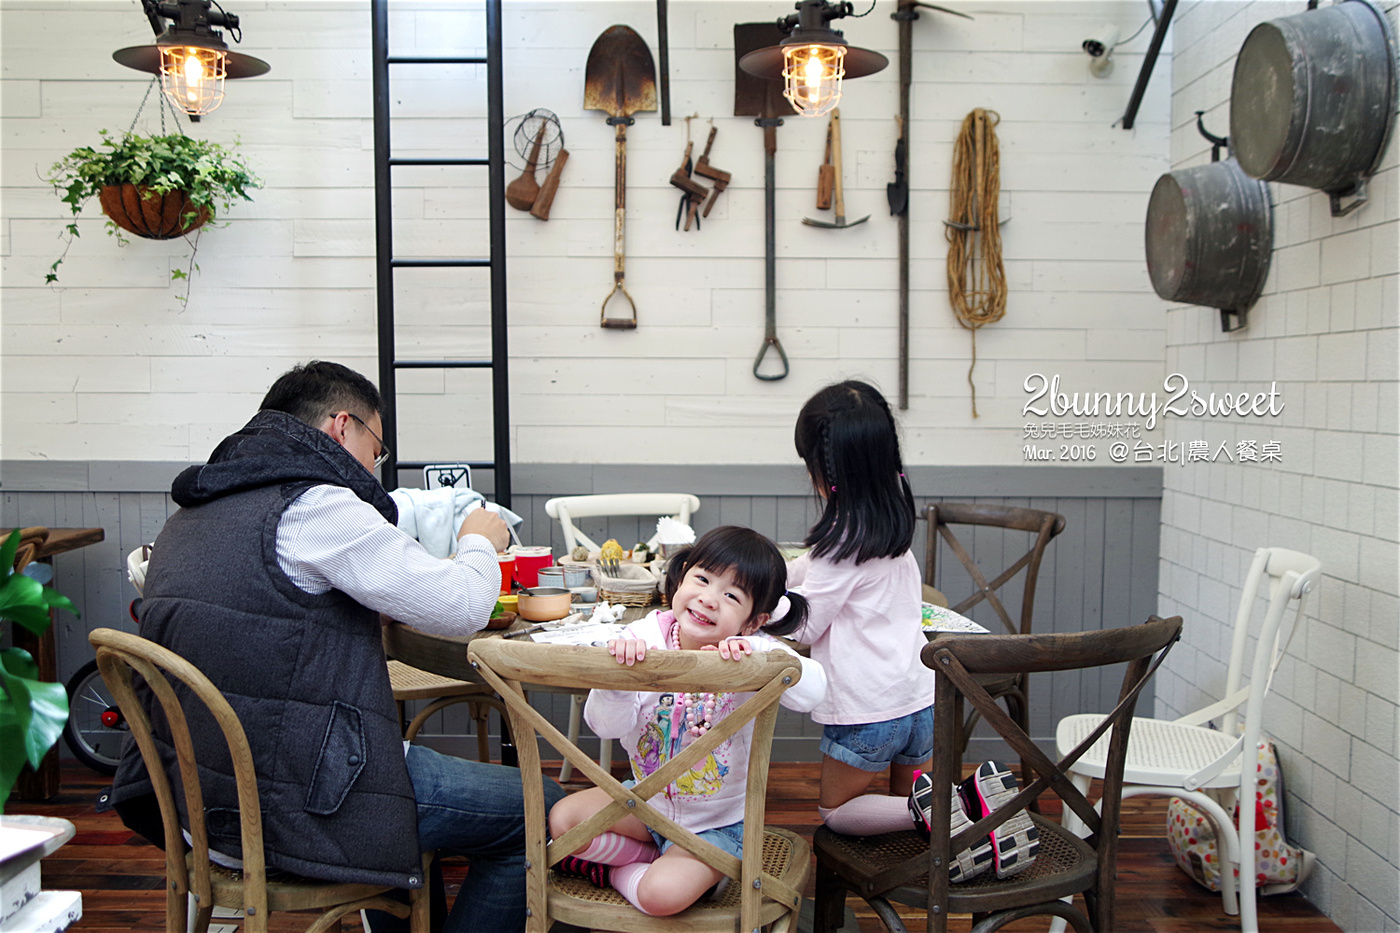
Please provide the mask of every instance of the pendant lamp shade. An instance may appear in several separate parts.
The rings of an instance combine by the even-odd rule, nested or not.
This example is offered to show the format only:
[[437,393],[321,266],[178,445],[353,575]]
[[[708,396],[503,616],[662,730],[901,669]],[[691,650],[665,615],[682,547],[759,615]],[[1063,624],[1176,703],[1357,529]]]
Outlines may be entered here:
[[[162,89],[172,105],[194,118],[213,111],[223,102],[225,80],[257,76],[269,72],[270,66],[260,59],[230,50],[215,26],[232,30],[236,40],[240,38],[238,17],[211,9],[211,0],[175,0],[171,2],[145,0],[144,7],[154,29],[159,30],[155,44],[123,48],[113,53],[114,60],[127,67],[160,76]],[[170,24],[161,30],[162,19],[171,19]]]
[[803,0],[797,5],[798,11],[779,22],[779,27],[792,32],[781,44],[749,53],[739,60],[739,68],[758,77],[784,81],[784,96],[801,116],[820,116],[829,112],[840,103],[843,79],[861,77],[881,71],[888,65],[888,59],[881,53],[848,45],[841,32],[831,29],[827,22],[851,14],[850,2],[834,4],[818,0]]

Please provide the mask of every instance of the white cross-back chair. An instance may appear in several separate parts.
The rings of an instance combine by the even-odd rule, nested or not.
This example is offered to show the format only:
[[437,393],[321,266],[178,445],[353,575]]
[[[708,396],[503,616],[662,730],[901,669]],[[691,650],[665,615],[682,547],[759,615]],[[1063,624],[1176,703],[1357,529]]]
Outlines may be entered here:
[[[601,546],[573,525],[574,519],[602,517],[628,517],[643,516],[672,517],[687,524],[700,506],[699,497],[686,493],[620,493],[584,495],[552,498],[545,502],[546,515],[559,521],[564,538],[566,551],[580,545],[597,552]],[[573,694],[569,712],[568,735],[570,742],[577,742],[581,724],[581,713],[587,690]],[[611,740],[601,739],[599,765],[608,771],[611,763]],[[561,771],[560,781],[568,781],[572,777],[573,765],[566,760]],[[658,537],[654,533],[647,542],[649,550],[655,551]]]
[[[564,536],[566,550],[581,545],[596,551],[601,547],[573,524],[575,519],[597,517],[652,516],[671,516],[688,525],[691,515],[701,507],[698,497],[684,493],[620,493],[587,495],[552,498],[544,504],[547,515],[558,520]],[[647,543],[650,550],[655,550],[657,539],[654,533]]]
[[[1177,796],[1199,807],[1213,823],[1223,849],[1221,871],[1224,912],[1240,916],[1241,933],[1258,933],[1254,851],[1256,750],[1261,732],[1264,702],[1275,670],[1303,613],[1304,598],[1321,579],[1321,562],[1306,554],[1281,548],[1259,548],[1248,571],[1237,613],[1223,699],[1174,721],[1135,717],[1130,733],[1122,797],[1157,795]],[[1102,716],[1083,713],[1061,719],[1056,730],[1057,755],[1063,756],[1095,728]],[[1107,749],[1100,742],[1072,767],[1072,779],[1083,792],[1094,778],[1103,776]],[[1243,682],[1256,599],[1261,595],[1267,596],[1267,606],[1249,665],[1249,683]],[[1067,807],[1064,826],[1082,832],[1082,826]],[[1236,800],[1240,801],[1238,830],[1230,814]],[[1233,868],[1239,866],[1238,893]],[[1291,609],[1292,624],[1283,624]]]

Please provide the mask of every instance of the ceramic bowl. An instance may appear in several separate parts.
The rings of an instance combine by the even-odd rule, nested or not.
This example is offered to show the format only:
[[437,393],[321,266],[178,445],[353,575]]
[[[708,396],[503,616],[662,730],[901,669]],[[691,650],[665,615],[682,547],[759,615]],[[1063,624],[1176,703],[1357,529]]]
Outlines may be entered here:
[[558,620],[569,614],[572,596],[568,589],[563,587],[543,586],[520,590],[518,597],[518,610],[521,617],[528,621],[541,622]]
[[502,613],[489,619],[485,627],[487,630],[497,630],[506,629],[513,625],[517,618],[517,613],[513,611],[503,611]]

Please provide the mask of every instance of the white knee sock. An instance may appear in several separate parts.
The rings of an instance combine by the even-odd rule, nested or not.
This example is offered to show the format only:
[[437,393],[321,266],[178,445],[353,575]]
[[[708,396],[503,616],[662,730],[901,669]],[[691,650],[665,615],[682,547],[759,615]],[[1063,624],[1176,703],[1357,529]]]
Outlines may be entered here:
[[819,808],[819,812],[825,824],[833,831],[848,835],[867,836],[912,829],[914,825],[908,807],[908,799],[903,797],[870,794],[856,797],[836,808]]
[[642,878],[650,867],[650,862],[636,862],[614,867],[610,873],[610,883],[627,901],[644,914],[651,914],[640,904],[637,893]]

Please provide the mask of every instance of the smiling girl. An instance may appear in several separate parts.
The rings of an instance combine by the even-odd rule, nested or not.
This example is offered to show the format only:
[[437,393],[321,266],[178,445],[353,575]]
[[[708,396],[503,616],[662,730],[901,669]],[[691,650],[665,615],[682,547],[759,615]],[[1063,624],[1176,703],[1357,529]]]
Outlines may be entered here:
[[[799,594],[785,592],[786,566],[777,546],[756,531],[728,525],[706,532],[695,545],[670,559],[665,588],[671,609],[654,611],[608,644],[620,664],[641,662],[649,650],[712,650],[735,662],[754,652],[776,649],[796,653],[772,636],[790,633],[807,617],[807,604]],[[600,885],[609,883],[643,913],[668,916],[689,907],[725,876],[653,832],[636,817],[625,817],[556,868],[584,875]],[[644,779],[741,704],[752,694],[687,694],[593,690],[586,704],[585,719],[598,736],[621,739],[630,756],[635,780]],[[747,767],[753,726],[751,722],[650,802],[662,813],[727,852],[741,858]],[[550,812],[550,827],[555,838],[612,802],[610,795],[592,787],[561,800]],[[826,693],[826,677],[820,664],[801,657],[802,677],[780,697],[782,705],[798,711],[811,711]]]

